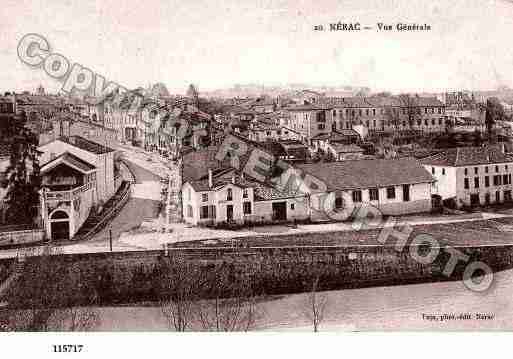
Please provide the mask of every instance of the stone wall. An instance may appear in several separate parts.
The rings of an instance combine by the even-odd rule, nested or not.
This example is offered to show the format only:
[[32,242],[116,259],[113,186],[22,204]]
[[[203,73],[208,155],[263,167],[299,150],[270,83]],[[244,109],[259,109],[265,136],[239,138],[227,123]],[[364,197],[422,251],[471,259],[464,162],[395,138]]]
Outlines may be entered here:
[[[171,263],[179,258],[195,267],[194,275],[200,280],[217,270],[224,270],[234,278],[243,278],[249,282],[256,293],[269,295],[294,293],[310,291],[314,278],[319,277],[320,290],[328,290],[437,281],[460,280],[466,263],[459,262],[450,278],[444,276],[442,272],[450,257],[443,250],[432,264],[420,264],[412,259],[407,248],[399,253],[391,246],[347,246],[342,247],[218,248],[180,249],[155,251],[74,254],[54,256],[54,260],[64,264],[70,271],[68,275],[73,275],[82,285],[85,280],[90,288],[97,288],[102,304],[158,300],[162,295],[159,273]],[[482,246],[457,248],[470,256],[470,261],[479,260],[485,262],[495,271],[512,268],[513,246]],[[32,258],[27,258],[28,266]],[[418,248],[421,253],[426,249]],[[204,296],[210,295],[205,291]]]

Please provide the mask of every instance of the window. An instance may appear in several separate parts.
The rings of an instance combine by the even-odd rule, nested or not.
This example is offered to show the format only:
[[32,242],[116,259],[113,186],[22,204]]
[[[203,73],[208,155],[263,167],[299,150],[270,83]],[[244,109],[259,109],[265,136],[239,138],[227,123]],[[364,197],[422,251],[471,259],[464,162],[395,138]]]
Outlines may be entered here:
[[511,201],[511,190],[507,190],[505,191],[504,192],[504,201]]
[[498,173],[499,171],[499,167],[497,166],[495,166],[495,172]]
[[475,177],[474,180],[474,186],[475,188],[479,188],[479,177]]
[[246,188],[244,189],[243,190],[243,198],[248,198],[248,189]]
[[508,181],[508,176],[509,175],[505,174],[501,177],[503,177],[502,180],[503,184],[509,184]]
[[193,217],[193,210],[191,205],[188,205],[187,208],[187,216],[189,217]]
[[431,171],[434,176],[435,174],[435,169],[436,168],[432,167],[432,171]]
[[421,120],[419,120],[421,119],[417,120],[417,125],[420,126],[421,126]]
[[290,209],[293,210],[295,209],[295,204],[293,203],[290,204]]
[[488,173],[488,166],[485,166],[485,173]]
[[474,174],[478,174],[478,167],[474,167]]
[[251,202],[245,201],[247,202],[243,202],[243,212],[246,216],[246,214],[251,214]]
[[439,121],[439,125],[442,125],[443,123],[443,121],[440,117]]
[[373,111],[373,116],[376,116],[376,109],[371,110]]
[[355,190],[357,191],[353,191],[352,196],[353,202],[357,203],[362,201],[362,192],[359,190]]
[[465,176],[468,175],[468,169],[466,168],[465,167],[464,172]]
[[233,199],[233,192],[231,188],[228,188],[227,193],[227,201],[232,201]]
[[493,178],[493,182],[494,186],[502,185],[501,184],[501,176],[499,175],[494,175]]
[[202,194],[202,202],[207,202],[208,200],[208,194]]
[[442,168],[442,175],[445,175],[445,168]]
[[325,124],[318,124],[318,130],[324,130],[325,128]]
[[210,208],[210,217],[215,219],[216,217],[216,207],[215,205],[211,205]]
[[470,179],[466,178],[464,180],[464,189],[468,189],[469,187],[469,180]]
[[336,110],[333,110],[333,114],[332,112],[333,117],[336,117]]
[[379,190],[376,188],[371,188],[373,189],[369,189],[369,196],[371,201],[379,201]]
[[340,209],[343,208],[343,200],[342,196],[340,192],[337,192],[335,196],[335,207],[336,209]]
[[190,202],[191,198],[191,192],[190,187],[187,192],[187,198]]
[[200,219],[204,219],[209,217],[209,206],[201,206],[200,215]]
[[507,172],[508,168],[508,165],[505,165],[505,169]]
[[500,192],[498,191],[496,191],[495,196],[495,200],[496,202],[500,202]]
[[395,187],[388,187],[387,190],[387,199],[395,199],[396,195],[395,194]]
[[435,125],[435,119],[432,119],[432,125]]
[[366,116],[369,116],[369,109],[366,109]]
[[485,187],[489,187],[490,183],[489,180],[489,176],[485,176]]
[[426,118],[424,121],[425,126],[428,126],[428,121]]

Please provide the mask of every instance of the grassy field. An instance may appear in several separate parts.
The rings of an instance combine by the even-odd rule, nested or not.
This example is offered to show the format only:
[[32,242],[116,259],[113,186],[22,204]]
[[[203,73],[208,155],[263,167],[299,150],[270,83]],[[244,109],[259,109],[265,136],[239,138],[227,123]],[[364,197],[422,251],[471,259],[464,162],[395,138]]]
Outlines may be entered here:
[[[377,240],[382,229],[353,231],[337,231],[317,233],[294,233],[294,229],[290,229],[290,234],[258,236],[228,239],[224,238],[192,241],[171,244],[170,247],[221,247],[232,246],[255,247],[308,246],[324,246],[381,245]],[[430,234],[443,245],[460,246],[472,246],[513,244],[513,218],[503,218],[495,220],[487,220],[442,224],[426,224],[413,226],[413,231],[410,240],[417,234]],[[385,245],[394,245],[396,240],[391,236]],[[400,231],[401,228],[394,228]]]

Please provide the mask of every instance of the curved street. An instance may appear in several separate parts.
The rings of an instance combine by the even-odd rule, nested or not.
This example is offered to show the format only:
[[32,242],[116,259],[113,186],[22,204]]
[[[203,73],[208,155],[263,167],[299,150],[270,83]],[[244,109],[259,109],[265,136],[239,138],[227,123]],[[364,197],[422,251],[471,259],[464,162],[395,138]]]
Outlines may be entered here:
[[138,228],[144,220],[150,219],[158,217],[160,206],[160,195],[161,185],[159,176],[140,166],[128,160],[123,160],[135,178],[135,182],[132,186],[130,197],[128,201],[118,215],[114,217],[109,224],[89,241],[91,244],[100,242],[104,244],[109,242],[109,231],[112,231],[113,240],[115,244],[121,233]]

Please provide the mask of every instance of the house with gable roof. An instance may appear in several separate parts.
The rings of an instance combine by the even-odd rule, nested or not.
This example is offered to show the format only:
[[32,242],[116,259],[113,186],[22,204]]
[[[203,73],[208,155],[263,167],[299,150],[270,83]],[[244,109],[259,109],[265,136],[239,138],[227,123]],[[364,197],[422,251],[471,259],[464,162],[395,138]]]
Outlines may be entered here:
[[436,180],[433,192],[438,195],[444,200],[454,198],[458,207],[465,206],[474,206],[486,204],[509,202],[512,200],[512,190],[513,154],[508,152],[506,146],[502,144],[501,145],[482,147],[463,147],[453,148],[432,156],[422,159],[421,162]]

